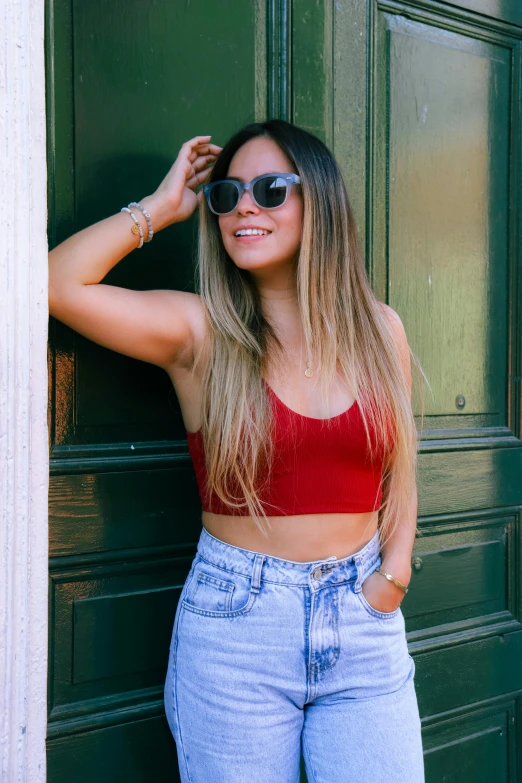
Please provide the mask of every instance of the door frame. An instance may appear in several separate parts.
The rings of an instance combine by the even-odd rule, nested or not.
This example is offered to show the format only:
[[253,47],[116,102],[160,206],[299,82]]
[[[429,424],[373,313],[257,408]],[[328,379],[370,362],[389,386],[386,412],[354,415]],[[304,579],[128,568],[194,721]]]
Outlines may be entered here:
[[47,367],[48,302],[47,185],[44,38],[45,0],[33,0],[29,3],[4,3],[5,22],[0,49],[0,73],[7,75],[0,85],[0,101],[3,110],[0,131],[3,149],[10,152],[0,160],[0,233],[4,250],[0,257],[0,499],[0,572],[7,577],[0,580],[0,674],[3,686],[0,690],[0,777],[6,780],[42,783],[46,778],[45,744],[47,717],[48,581],[48,479],[49,473]]

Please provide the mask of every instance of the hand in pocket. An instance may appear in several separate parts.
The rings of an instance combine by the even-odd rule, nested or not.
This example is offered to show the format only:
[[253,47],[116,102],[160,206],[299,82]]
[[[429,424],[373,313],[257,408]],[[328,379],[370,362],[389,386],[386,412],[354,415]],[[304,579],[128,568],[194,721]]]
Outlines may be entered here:
[[399,607],[402,601],[404,594],[402,590],[379,573],[375,571],[364,580],[361,588],[364,596],[371,607],[380,612],[393,612]]

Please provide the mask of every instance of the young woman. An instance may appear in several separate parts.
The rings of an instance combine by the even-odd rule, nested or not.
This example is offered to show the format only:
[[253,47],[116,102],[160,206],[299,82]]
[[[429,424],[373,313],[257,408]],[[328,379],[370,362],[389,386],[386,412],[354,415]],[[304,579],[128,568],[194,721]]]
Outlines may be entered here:
[[[101,345],[165,368],[179,399],[202,499],[203,527],[196,555],[176,610],[165,690],[166,715],[177,745],[181,781],[193,783],[298,783],[301,751],[310,783],[375,783],[421,783],[424,779],[420,721],[414,685],[414,662],[408,652],[401,604],[411,576],[411,557],[416,531],[416,431],[411,398],[411,353],[400,317],[372,294],[357,241],[356,228],[340,170],[324,143],[306,131],[279,120],[244,127],[221,149],[203,135],[186,142],[163,182],[151,196],[69,238],[50,253],[50,310],[54,316]],[[173,291],[132,291],[99,283],[117,262],[165,226],[188,218],[200,206],[199,295]]]

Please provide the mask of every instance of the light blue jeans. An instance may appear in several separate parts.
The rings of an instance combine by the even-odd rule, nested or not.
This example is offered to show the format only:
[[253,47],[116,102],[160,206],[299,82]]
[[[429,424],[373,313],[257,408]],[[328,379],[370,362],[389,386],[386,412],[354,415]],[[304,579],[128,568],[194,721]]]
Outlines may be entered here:
[[376,611],[361,592],[362,583],[381,563],[378,532],[360,551],[348,557],[305,562],[289,561],[228,545],[202,529],[196,555],[181,594],[175,617],[165,688],[166,714],[177,748],[182,783],[298,783],[301,752],[304,759],[309,783],[424,783],[424,771],[420,720],[414,684],[415,664],[407,649],[404,618],[400,607],[391,612]]

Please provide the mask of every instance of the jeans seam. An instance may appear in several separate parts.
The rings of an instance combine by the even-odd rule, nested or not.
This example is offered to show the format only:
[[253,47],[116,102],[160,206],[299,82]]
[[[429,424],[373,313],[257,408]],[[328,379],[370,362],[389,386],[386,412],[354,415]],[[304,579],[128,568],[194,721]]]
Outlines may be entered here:
[[306,745],[306,743],[303,743],[303,750],[307,758],[309,767],[311,772],[312,772],[313,778],[313,783],[318,783],[317,775],[313,766],[309,749]]
[[305,701],[308,701],[309,691],[309,665],[311,652],[310,635],[311,605],[311,593],[303,595],[304,622],[304,650],[303,648],[305,665],[305,682],[306,688]]
[[173,630],[173,647],[172,664],[175,670],[177,663],[179,628],[181,618],[185,589],[189,582],[194,570],[194,562],[193,562],[185,580],[178,600],[178,604],[176,608]]
[[174,679],[175,701],[175,712],[177,723],[179,740],[179,744],[185,768],[189,783],[192,783],[192,779],[190,773],[186,756],[182,737],[181,722],[178,700],[178,673],[177,668],[174,671]]
[[214,611],[201,609],[192,605],[184,599],[181,606],[186,610],[199,615],[207,617],[214,617],[220,619],[228,619],[247,614],[252,610],[257,595],[251,591],[247,603],[241,609],[235,610]]

